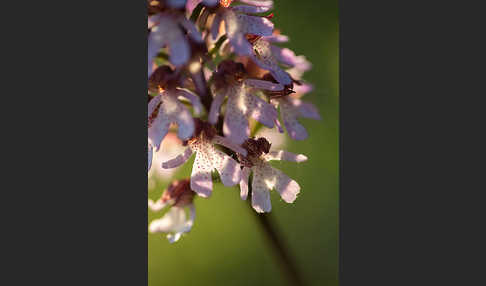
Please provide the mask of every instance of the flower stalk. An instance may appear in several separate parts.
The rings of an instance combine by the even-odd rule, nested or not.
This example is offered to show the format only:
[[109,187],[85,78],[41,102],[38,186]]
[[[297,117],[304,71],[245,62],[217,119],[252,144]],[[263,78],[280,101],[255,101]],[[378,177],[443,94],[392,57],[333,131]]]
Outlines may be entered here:
[[250,212],[253,214],[263,232],[268,244],[272,250],[281,268],[281,272],[285,275],[289,285],[302,286],[306,285],[298,268],[295,259],[291,254],[287,245],[271,213],[263,213],[261,214],[257,213],[252,209],[251,204],[248,204]]

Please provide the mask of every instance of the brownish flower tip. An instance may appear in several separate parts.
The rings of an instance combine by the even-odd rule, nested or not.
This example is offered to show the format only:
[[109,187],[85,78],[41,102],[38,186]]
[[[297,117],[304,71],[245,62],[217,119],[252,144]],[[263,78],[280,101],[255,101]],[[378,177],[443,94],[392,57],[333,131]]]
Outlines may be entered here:
[[[264,93],[268,95],[272,98],[276,98],[286,96],[295,92],[293,89],[293,83],[290,84],[285,86],[284,85],[284,89],[280,91],[267,91]],[[275,79],[270,73],[266,73],[262,78],[264,80],[269,81],[274,83],[278,83]]]
[[213,79],[216,89],[220,89],[229,85],[233,85],[236,83],[240,83],[247,75],[246,70],[243,64],[235,62],[231,60],[224,60],[218,65],[217,70],[214,74]]
[[269,81],[274,83],[278,83],[278,82],[270,73],[266,73],[262,78],[264,80]]
[[164,8],[163,4],[159,1],[147,0],[148,15],[150,16],[161,12],[165,9]]
[[261,137],[257,139],[256,140],[252,138],[247,139],[242,145],[242,147],[246,149],[248,153],[247,157],[246,158],[240,155],[239,158],[240,162],[244,165],[250,164],[251,166],[251,162],[250,158],[255,158],[260,157],[263,153],[267,154],[270,150],[271,144],[266,138],[262,137]]
[[148,81],[148,86],[149,90],[155,91],[159,91],[160,88],[165,89],[167,89],[177,84],[177,78],[174,73],[172,69],[168,66],[166,65],[162,65],[164,66],[160,66],[153,72]]
[[257,40],[261,38],[261,36],[257,35],[249,34],[247,34],[245,35],[247,40],[253,45]]
[[207,57],[208,50],[206,45],[204,42],[200,43],[199,43],[195,41],[190,37],[188,37],[190,47],[191,51],[192,58],[196,58],[197,59],[200,57]]
[[238,63],[234,61],[230,60],[224,60],[218,65],[217,69],[217,73],[232,74],[242,74],[246,73],[245,67],[242,63]]
[[204,133],[204,136],[209,139],[212,139],[216,134],[217,133],[215,129],[210,123],[202,121],[202,120],[198,118],[194,118],[195,129],[193,137],[190,141],[195,139],[201,135],[201,133]]
[[177,180],[172,182],[164,192],[162,196],[162,201],[167,202],[171,200],[173,201],[173,205],[182,207],[192,203],[195,193],[191,190],[190,185],[190,179],[183,179],[181,180]]

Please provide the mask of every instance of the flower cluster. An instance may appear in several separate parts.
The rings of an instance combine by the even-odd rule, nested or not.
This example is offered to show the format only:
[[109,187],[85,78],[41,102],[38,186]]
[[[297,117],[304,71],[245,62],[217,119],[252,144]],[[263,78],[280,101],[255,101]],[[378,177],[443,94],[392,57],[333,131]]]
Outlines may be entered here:
[[[194,199],[196,195],[205,198],[210,197],[215,180],[228,187],[239,185],[241,199],[246,200],[250,195],[252,208],[258,213],[271,212],[270,190],[275,189],[286,203],[293,203],[301,189],[297,182],[269,164],[270,160],[285,160],[299,163],[307,160],[306,156],[281,150],[271,150],[272,143],[265,137],[254,137],[262,127],[281,133],[287,133],[292,140],[305,140],[309,134],[299,121],[299,117],[315,119],[321,119],[318,111],[312,104],[301,100],[302,95],[311,91],[313,87],[302,80],[302,74],[312,67],[304,56],[297,56],[292,50],[278,46],[288,41],[288,37],[281,35],[272,22],[273,0],[148,0],[148,121],[148,172],[156,163],[155,171],[174,169],[182,165],[195,155],[190,178],[173,181],[156,202],[149,200],[149,208],[154,211],[169,209],[162,217],[151,222],[148,231],[155,233],[166,233],[170,242],[175,242],[192,228],[195,217]],[[180,155],[172,155],[176,149],[183,150]]]

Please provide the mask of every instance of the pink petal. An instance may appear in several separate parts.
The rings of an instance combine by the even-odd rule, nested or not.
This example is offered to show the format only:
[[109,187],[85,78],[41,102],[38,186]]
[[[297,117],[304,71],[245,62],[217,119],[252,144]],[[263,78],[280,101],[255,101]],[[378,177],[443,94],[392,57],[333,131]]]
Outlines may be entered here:
[[284,86],[280,84],[276,84],[272,82],[268,81],[253,79],[247,79],[243,82],[248,85],[255,88],[272,91],[280,91],[284,89]]
[[251,112],[250,116],[264,125],[269,128],[273,128],[276,120],[278,116],[278,113],[274,106],[264,101],[260,98],[256,96],[251,96],[250,105]]
[[207,93],[206,88],[206,84],[207,80],[204,74],[204,70],[200,70],[194,74],[191,74],[191,77],[195,85],[197,93],[201,96],[201,97],[206,95]]
[[194,132],[194,121],[191,114],[187,108],[181,103],[176,98],[179,91],[164,91],[159,98],[161,102],[157,117],[152,123],[151,127],[149,129],[149,138],[153,146],[159,148],[160,142],[168,132],[171,122],[177,123],[178,127],[178,137],[183,140],[186,140],[190,138]]
[[175,120],[178,126],[178,137],[183,140],[187,140],[192,137],[192,136],[194,132],[194,120],[187,108],[180,103],[178,103],[180,106],[180,112],[175,116]]
[[253,174],[254,175],[252,183],[252,206],[258,213],[269,212],[271,211],[271,203],[269,189],[265,181],[265,178],[258,171],[254,171]]
[[247,40],[243,34],[239,33],[231,35],[228,33],[229,42],[234,50],[235,53],[241,56],[247,56],[251,55],[253,51],[252,46]]
[[219,91],[217,92],[216,92],[211,105],[210,110],[208,121],[212,124],[216,124],[218,120],[220,109],[226,95],[223,91]]
[[314,119],[316,120],[320,120],[321,118],[317,108],[312,104],[310,103],[303,102],[299,100],[299,101],[296,105],[300,113],[300,116],[306,118]]
[[165,169],[169,169],[178,167],[186,162],[191,156],[193,152],[192,152],[191,148],[186,148],[184,152],[173,159],[162,163],[162,168]]
[[233,186],[240,182],[241,178],[240,176],[241,170],[238,163],[227,155],[217,150],[214,150],[213,161],[213,165],[220,175],[222,183],[226,186]]
[[242,200],[246,200],[247,199],[248,191],[248,182],[251,171],[249,168],[245,167],[241,170],[240,190],[240,196]]
[[276,80],[280,83],[284,85],[288,85],[292,83],[292,79],[290,77],[287,72],[283,71],[278,65],[278,63],[272,52],[270,43],[262,39],[257,40],[253,45],[254,51],[251,56],[255,63],[262,68],[269,71]]
[[168,132],[169,130],[170,125],[170,121],[168,117],[162,112],[161,113],[159,109],[159,112],[157,116],[153,121],[151,125],[148,129],[148,138],[149,144],[150,144],[155,147],[156,151],[158,151],[160,147],[161,142]]
[[187,32],[189,37],[191,37],[194,41],[198,43],[202,43],[203,41],[201,34],[196,28],[194,24],[190,21],[184,18],[182,18],[179,23],[185,28]]
[[[181,33],[179,30],[177,38],[176,36],[170,43],[169,46],[169,59],[172,64],[177,67],[183,65],[189,60],[190,56],[190,48],[187,42],[187,41]],[[173,33],[177,33],[174,30]]]
[[273,1],[269,0],[268,1],[252,0],[240,0],[238,1],[249,5],[251,5],[261,7],[267,7],[272,8],[273,6]]
[[173,8],[183,8],[186,4],[186,0],[165,0],[167,5]]
[[187,0],[185,10],[186,8],[186,10],[189,14],[193,14],[192,13],[194,9],[202,0]]
[[216,40],[219,34],[222,18],[222,17],[220,13],[216,13],[211,26],[211,33],[213,40]]
[[281,150],[277,151],[272,151],[265,155],[266,160],[282,160],[300,163],[301,162],[303,162],[307,160],[306,156],[302,154],[295,154],[287,151]]
[[265,40],[272,43],[281,43],[288,42],[289,40],[288,36],[279,34],[281,35],[272,34],[274,35],[264,37],[264,41]]
[[149,101],[148,106],[148,117],[150,117],[160,103],[161,95],[157,95]]
[[199,196],[204,197],[210,197],[212,190],[212,179],[211,175],[212,167],[211,163],[207,157],[201,152],[197,152],[195,161],[193,165],[190,186],[191,184],[191,189],[195,191]]
[[308,134],[306,130],[297,120],[298,112],[293,106],[284,100],[280,100],[280,105],[281,115],[285,126],[290,137],[295,140],[303,140],[307,138]]
[[203,0],[204,4],[208,6],[213,6],[219,3],[219,0]]
[[301,85],[294,85],[294,90],[297,94],[302,95],[306,94],[312,91],[313,91],[314,88],[313,85],[306,83],[305,83]]
[[273,7],[269,6],[262,6],[258,7],[245,5],[237,5],[239,6],[234,6],[231,8],[235,11],[242,13],[249,13],[253,14],[266,12],[270,10]]
[[300,191],[300,187],[297,182],[291,179],[286,175],[279,170],[275,169],[274,170],[276,174],[276,184],[275,188],[280,195],[283,200],[288,203],[292,203],[296,200],[297,195]]
[[247,150],[242,147],[240,146],[242,145],[235,144],[226,138],[218,135],[215,135],[212,140],[213,143],[221,145],[226,147],[234,151],[243,155],[243,156],[247,156]]
[[252,46],[245,37],[243,29],[244,23],[241,22],[236,14],[230,9],[226,9],[223,15],[225,26],[226,33],[231,44],[231,45],[236,53],[243,56],[251,55],[253,52]]
[[161,33],[155,32],[151,32],[148,37],[148,76],[149,78],[152,73],[153,59],[154,59],[160,50],[166,43],[166,39]]
[[236,16],[240,25],[240,31],[244,34],[250,34],[262,36],[271,36],[273,31],[274,26],[272,22],[266,18],[257,16],[250,16],[242,14],[237,14]]
[[274,57],[275,57],[277,61],[284,65],[286,65],[290,67],[295,67],[301,71],[299,72],[304,72],[310,70],[312,66],[310,62],[303,56],[302,55],[298,56],[291,50],[287,48],[282,48],[275,46],[272,45],[270,48]]
[[282,48],[275,46],[271,46],[271,50],[273,55],[281,64],[286,65],[290,67],[294,67],[295,65],[299,63],[299,60],[293,51],[287,48]]
[[203,108],[201,103],[199,97],[187,91],[183,90],[178,90],[178,95],[186,98],[190,101],[193,107],[194,111],[195,114],[198,115],[201,113],[202,109]]
[[245,92],[242,88],[236,93],[231,95],[229,98],[226,106],[227,108],[224,120],[223,129],[223,133],[228,139],[236,144],[241,144],[249,137],[250,133],[248,119],[246,118],[246,114],[248,111],[248,107],[246,104]]
[[299,56],[297,56],[297,60],[295,64],[295,68],[299,69],[302,73],[303,72],[310,70],[312,68],[312,64],[304,57],[306,56],[301,55]]
[[284,85],[288,85],[292,83],[292,79],[290,78],[289,74],[280,68],[280,67],[277,66],[270,70],[271,75],[280,83]]

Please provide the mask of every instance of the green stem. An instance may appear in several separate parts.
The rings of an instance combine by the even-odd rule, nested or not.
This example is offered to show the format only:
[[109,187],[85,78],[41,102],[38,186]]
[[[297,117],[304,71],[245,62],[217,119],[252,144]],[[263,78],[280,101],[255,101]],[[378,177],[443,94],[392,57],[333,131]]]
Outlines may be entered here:
[[302,286],[306,285],[304,282],[295,262],[294,258],[290,254],[288,248],[283,238],[275,221],[272,217],[271,213],[258,214],[251,206],[251,179],[249,185],[249,196],[248,200],[249,210],[253,213],[265,235],[268,243],[271,247],[281,267],[283,273],[286,275],[288,284],[294,286]]

